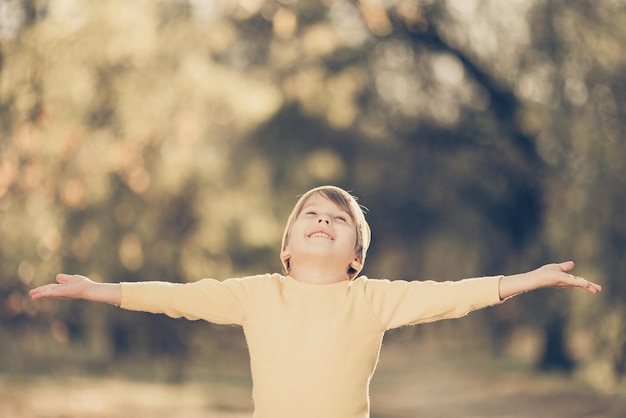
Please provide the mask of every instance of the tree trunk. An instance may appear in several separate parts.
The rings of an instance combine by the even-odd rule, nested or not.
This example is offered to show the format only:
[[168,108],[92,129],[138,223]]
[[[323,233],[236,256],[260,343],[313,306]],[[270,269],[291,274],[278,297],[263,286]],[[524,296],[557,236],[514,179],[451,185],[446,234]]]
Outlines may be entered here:
[[549,320],[544,329],[545,335],[545,339],[542,356],[538,365],[541,370],[555,370],[568,372],[572,370],[574,366],[574,362],[568,352],[565,339],[565,333],[564,333],[566,322],[564,318],[556,315],[553,319]]

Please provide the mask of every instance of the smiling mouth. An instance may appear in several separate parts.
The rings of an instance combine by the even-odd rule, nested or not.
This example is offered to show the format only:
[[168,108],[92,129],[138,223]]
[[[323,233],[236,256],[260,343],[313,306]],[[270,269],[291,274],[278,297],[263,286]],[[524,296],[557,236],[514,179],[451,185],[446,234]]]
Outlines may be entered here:
[[330,240],[334,240],[334,238],[327,233],[321,231],[317,231],[307,236],[310,238],[316,237],[330,239]]

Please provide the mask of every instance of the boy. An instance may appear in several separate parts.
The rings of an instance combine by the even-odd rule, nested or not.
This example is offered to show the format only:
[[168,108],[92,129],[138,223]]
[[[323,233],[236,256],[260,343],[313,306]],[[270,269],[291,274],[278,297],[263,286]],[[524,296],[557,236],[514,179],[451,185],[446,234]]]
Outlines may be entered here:
[[220,281],[207,279],[185,284],[158,282],[128,283],[96,283],[83,276],[59,274],[56,279],[59,284],[48,284],[30,291],[32,299],[52,297],[70,299],[79,298],[119,305],[125,309],[145,311],[190,319],[202,319],[219,324],[236,324],[243,327],[250,354],[255,418],[365,418],[369,416],[369,383],[375,369],[384,332],[397,327],[462,316],[473,310],[493,305],[522,292],[545,287],[579,287],[594,293],[601,291],[600,286],[566,273],[574,267],[572,262],[547,265],[531,272],[510,276],[485,277],[451,282],[377,280],[358,275],[362,268],[370,241],[370,229],[355,198],[341,188],[324,186],[309,191],[300,198],[289,217],[282,242],[281,258],[286,274],[270,274]]

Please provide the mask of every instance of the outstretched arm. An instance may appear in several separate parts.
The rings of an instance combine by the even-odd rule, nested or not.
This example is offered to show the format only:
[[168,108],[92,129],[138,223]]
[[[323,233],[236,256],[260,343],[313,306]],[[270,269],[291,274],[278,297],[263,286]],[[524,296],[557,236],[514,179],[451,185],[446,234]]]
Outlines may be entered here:
[[568,272],[574,268],[574,263],[570,261],[565,262],[545,265],[535,270],[525,273],[508,276],[504,276],[500,281],[499,286],[499,292],[501,300],[503,300],[524,292],[541,288],[563,288],[576,287],[584,289],[594,294],[599,293],[602,289],[600,285],[588,281],[581,277],[574,276]]
[[48,298],[71,299],[82,299],[116,305],[120,305],[121,301],[121,288],[120,284],[95,282],[84,276],[77,275],[57,274],[56,279],[57,283],[48,284],[32,289],[29,294],[33,300]]

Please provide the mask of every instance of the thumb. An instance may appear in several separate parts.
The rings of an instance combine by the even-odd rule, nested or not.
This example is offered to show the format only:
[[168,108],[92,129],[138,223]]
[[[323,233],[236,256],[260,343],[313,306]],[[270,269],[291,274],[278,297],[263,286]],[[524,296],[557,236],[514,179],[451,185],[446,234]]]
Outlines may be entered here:
[[574,267],[574,262],[572,261],[565,261],[567,262],[562,262],[558,264],[559,268],[564,272],[566,272],[572,270]]
[[57,282],[62,284],[66,284],[70,279],[72,276],[73,275],[63,274],[57,274],[56,279]]

